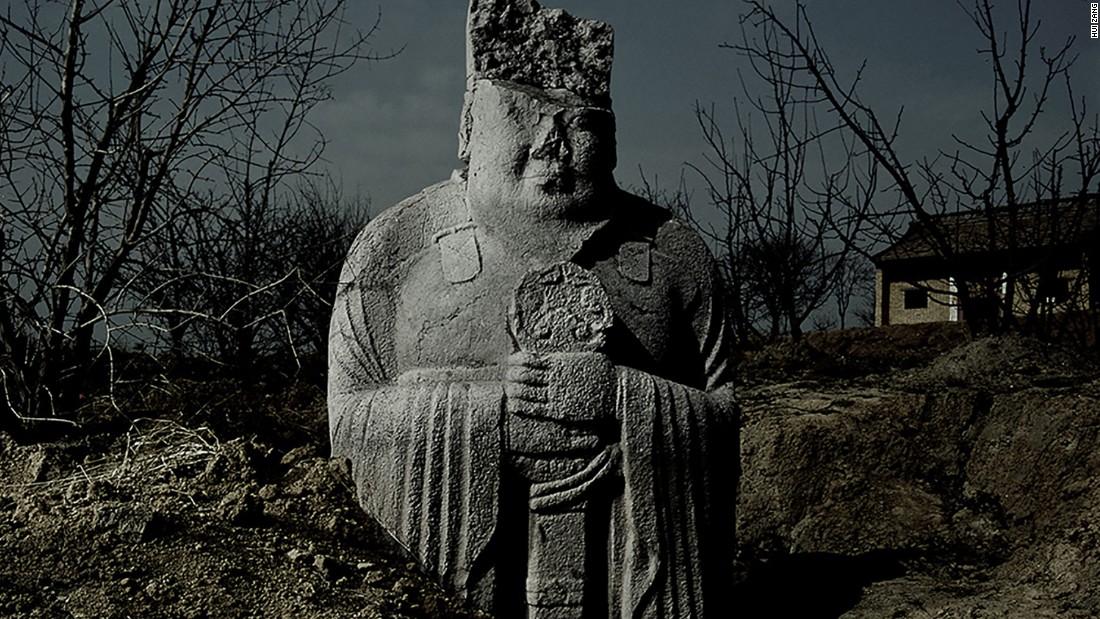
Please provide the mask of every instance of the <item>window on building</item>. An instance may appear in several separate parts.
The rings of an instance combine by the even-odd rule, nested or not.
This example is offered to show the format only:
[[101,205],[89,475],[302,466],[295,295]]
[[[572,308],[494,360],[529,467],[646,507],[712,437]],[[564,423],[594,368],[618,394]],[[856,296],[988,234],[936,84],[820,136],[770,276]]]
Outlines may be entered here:
[[1047,304],[1054,305],[1065,303],[1070,300],[1071,280],[1065,277],[1048,276],[1041,278],[1037,295]]
[[904,309],[923,309],[928,307],[928,293],[925,289],[908,289],[904,291]]

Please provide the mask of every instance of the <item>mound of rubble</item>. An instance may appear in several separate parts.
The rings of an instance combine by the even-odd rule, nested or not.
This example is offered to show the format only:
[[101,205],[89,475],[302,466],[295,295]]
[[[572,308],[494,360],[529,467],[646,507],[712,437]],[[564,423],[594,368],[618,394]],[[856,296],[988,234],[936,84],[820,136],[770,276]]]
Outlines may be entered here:
[[0,552],[10,559],[0,563],[0,617],[88,617],[228,618],[253,617],[475,618],[483,615],[464,608],[427,581],[356,505],[345,460],[328,459],[325,447],[307,442],[287,451],[274,448],[252,436],[223,441],[208,428],[190,429],[169,420],[141,420],[107,446],[87,440],[26,446],[0,441]]

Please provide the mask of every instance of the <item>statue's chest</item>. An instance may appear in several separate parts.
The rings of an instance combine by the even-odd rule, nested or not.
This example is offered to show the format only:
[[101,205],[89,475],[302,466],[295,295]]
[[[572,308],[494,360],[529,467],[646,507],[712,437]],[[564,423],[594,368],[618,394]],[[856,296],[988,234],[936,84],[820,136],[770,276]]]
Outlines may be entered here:
[[[395,343],[399,370],[452,367],[478,367],[499,365],[508,355],[516,351],[516,344],[509,330],[509,311],[517,283],[528,273],[529,265],[499,246],[472,237],[458,240],[452,245],[439,244],[423,254],[411,267],[397,300]],[[630,365],[649,366],[663,359],[669,349],[670,323],[675,313],[675,297],[662,270],[645,254],[615,258],[596,266],[595,271],[608,294],[616,317],[606,352]]]
[[646,247],[634,247],[595,265],[594,269],[610,299],[616,318],[615,324],[608,341],[608,352],[617,363],[654,371],[664,361],[670,350],[670,339],[674,334],[674,323],[679,312],[679,298],[668,272]]
[[395,328],[395,341],[399,371],[422,368],[498,366],[516,348],[508,329],[508,311],[515,286],[525,271],[522,265],[470,240],[474,245],[457,257],[445,255],[454,247],[433,247],[422,255],[411,268],[397,300]]

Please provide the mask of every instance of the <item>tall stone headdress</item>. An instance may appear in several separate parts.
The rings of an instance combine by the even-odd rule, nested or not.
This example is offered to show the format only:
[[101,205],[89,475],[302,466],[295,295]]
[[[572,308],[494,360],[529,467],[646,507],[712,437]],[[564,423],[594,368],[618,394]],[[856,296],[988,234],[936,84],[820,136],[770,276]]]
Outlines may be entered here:
[[460,154],[463,160],[467,159],[467,140],[469,135],[471,96],[479,80],[502,81],[560,96],[565,96],[591,106],[611,109],[610,80],[613,55],[613,29],[604,22],[578,18],[558,9],[544,9],[534,0],[471,0],[467,23],[467,84],[460,136]]

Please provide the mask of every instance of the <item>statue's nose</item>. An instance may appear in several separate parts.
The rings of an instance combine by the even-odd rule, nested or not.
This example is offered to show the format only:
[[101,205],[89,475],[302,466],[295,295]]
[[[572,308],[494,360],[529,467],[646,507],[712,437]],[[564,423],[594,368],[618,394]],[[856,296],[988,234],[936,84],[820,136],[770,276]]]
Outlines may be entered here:
[[532,159],[567,162],[571,156],[572,152],[566,132],[559,114],[544,119],[540,125],[531,155]]

